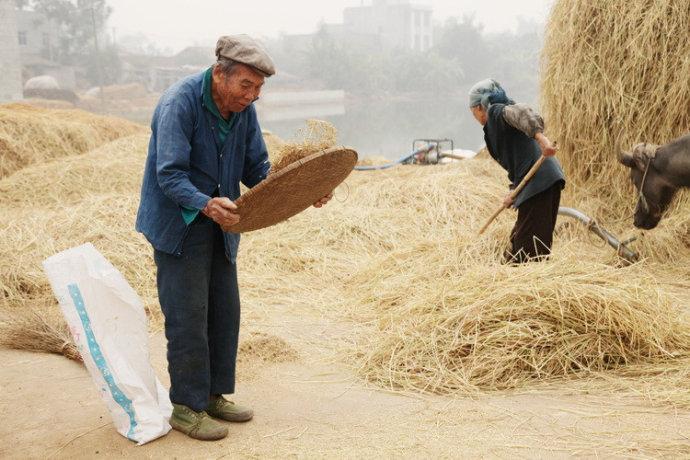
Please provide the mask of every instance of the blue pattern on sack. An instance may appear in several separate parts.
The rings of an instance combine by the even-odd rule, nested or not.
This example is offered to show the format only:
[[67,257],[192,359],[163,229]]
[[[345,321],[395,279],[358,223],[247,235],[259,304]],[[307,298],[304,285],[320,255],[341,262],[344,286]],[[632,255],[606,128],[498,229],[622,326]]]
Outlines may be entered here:
[[137,425],[135,418],[135,413],[132,405],[132,401],[121,391],[115,382],[97,342],[91,326],[90,319],[86,311],[84,301],[81,292],[76,284],[69,284],[68,288],[85,331],[88,346],[92,357],[102,376],[106,382],[114,400],[122,407],[129,417],[130,421],[130,428],[127,434],[128,439],[134,440],[134,430]]

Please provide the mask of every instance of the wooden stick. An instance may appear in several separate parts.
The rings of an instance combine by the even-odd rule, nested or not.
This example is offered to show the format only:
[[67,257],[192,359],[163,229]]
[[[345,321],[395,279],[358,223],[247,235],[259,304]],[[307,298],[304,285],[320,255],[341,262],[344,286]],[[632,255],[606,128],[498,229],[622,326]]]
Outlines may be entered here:
[[[516,188],[512,191],[511,196],[513,202],[517,196],[520,192],[523,189],[536,173],[543,163],[546,158],[543,154],[535,163],[528,172]],[[484,233],[485,231],[501,212],[509,206],[507,206],[504,203],[488,220],[484,225],[479,232],[480,235]]]

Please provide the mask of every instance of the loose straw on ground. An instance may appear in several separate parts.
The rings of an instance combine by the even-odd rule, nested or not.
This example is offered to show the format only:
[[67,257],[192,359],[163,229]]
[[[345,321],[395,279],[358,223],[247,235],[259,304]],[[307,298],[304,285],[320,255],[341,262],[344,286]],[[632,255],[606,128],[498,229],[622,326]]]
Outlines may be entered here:
[[[476,230],[498,198],[505,194],[505,173],[489,158],[435,167],[403,166],[386,171],[354,173],[347,179],[348,200],[334,200],[322,209],[311,209],[277,226],[244,235],[238,260],[243,309],[252,312],[279,306],[329,318],[336,324],[350,320],[348,334],[325,345],[343,350],[345,362],[353,362],[362,377],[385,386],[437,392],[472,391],[523,386],[545,380],[574,379],[633,368],[638,376],[655,375],[660,367],[674,368],[685,353],[687,322],[678,309],[684,303],[669,297],[671,291],[687,295],[673,284],[690,276],[690,259],[687,255],[687,210],[669,218],[667,226],[646,234],[642,254],[647,259],[622,271],[611,249],[593,244],[586,228],[559,226],[551,262],[515,268],[498,264],[515,216],[505,212],[488,231],[486,239],[476,240]],[[11,217],[0,222],[0,309],[13,312],[31,305],[57,310],[56,303],[41,267],[41,261],[56,252],[90,241],[118,268],[143,299],[154,330],[161,328],[162,318],[156,299],[155,272],[150,245],[133,229],[147,140],[146,135],[120,139],[77,157],[31,165],[0,181],[0,213]],[[573,187],[567,204],[583,209],[609,228],[609,220],[591,211],[598,204],[588,191]],[[620,235],[631,229],[622,219],[610,227]],[[669,386],[659,390],[665,399],[676,400]],[[39,180],[55,193],[30,187]],[[678,373],[670,372],[668,382],[677,382]],[[670,254],[678,263],[665,263]],[[650,394],[661,388],[650,384]]]

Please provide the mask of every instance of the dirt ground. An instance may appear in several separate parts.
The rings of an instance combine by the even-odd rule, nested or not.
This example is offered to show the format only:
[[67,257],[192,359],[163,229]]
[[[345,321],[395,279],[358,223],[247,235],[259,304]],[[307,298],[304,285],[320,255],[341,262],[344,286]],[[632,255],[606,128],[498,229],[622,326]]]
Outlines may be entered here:
[[[105,457],[154,458],[510,458],[624,457],[629,458],[690,457],[690,412],[669,407],[654,407],[644,400],[598,390],[586,394],[569,390],[567,386],[520,393],[486,395],[479,398],[428,396],[390,392],[363,383],[338,357],[341,344],[347,341],[353,326],[344,321],[305,311],[296,316],[289,308],[276,306],[266,311],[244,311],[243,331],[257,330],[283,339],[299,353],[299,359],[284,364],[244,359],[239,368],[237,401],[253,405],[256,419],[246,424],[232,425],[228,438],[218,442],[197,442],[173,431],[163,438],[140,447],[117,433],[84,367],[60,356],[1,350],[0,389],[0,458],[82,458]],[[152,336],[151,360],[162,382],[167,383],[164,337],[159,333]]]

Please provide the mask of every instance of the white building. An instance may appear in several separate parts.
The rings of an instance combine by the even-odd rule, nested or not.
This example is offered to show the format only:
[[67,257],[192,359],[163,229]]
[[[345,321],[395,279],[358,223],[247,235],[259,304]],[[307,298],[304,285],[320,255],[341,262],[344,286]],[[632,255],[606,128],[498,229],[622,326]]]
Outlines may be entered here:
[[363,4],[362,6],[345,8],[343,15],[345,30],[358,34],[379,36],[383,44],[395,48],[403,48],[423,52],[429,50],[433,45],[432,7],[412,3],[408,0],[372,0],[370,4]]
[[55,60],[56,48],[58,41],[58,28],[55,22],[46,18],[42,15],[36,12],[27,10],[17,10],[15,14],[17,18],[17,36],[21,53],[27,56],[39,57],[50,60]]
[[22,86],[21,66],[16,21],[15,4],[14,0],[0,0],[0,70],[0,102],[12,101],[22,99],[23,95]]
[[58,25],[54,21],[46,18],[41,14],[34,11],[24,10],[16,10],[16,33],[25,79],[40,75],[49,75],[55,78],[62,89],[74,89],[76,85],[75,71],[72,67],[60,65],[56,60],[59,37]]

